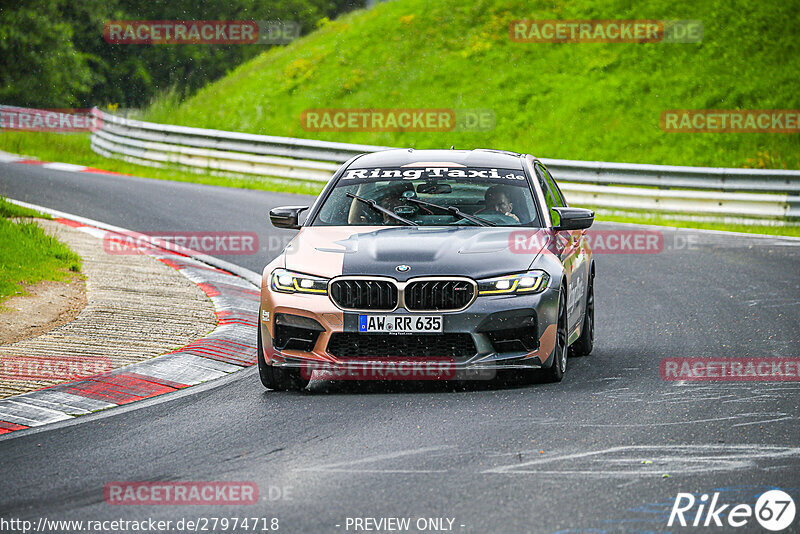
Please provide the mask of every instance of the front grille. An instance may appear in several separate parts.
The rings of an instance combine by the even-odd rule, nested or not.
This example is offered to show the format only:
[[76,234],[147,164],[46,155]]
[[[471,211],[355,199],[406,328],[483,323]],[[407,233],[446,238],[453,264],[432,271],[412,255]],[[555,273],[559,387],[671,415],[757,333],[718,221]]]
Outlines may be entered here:
[[457,310],[461,309],[468,305],[474,297],[475,287],[472,283],[461,280],[428,280],[412,282],[407,285],[404,291],[405,307],[411,311],[434,311]]
[[385,334],[366,334],[345,332],[332,334],[327,346],[327,352],[338,358],[381,357],[415,358],[436,357],[463,358],[474,356],[477,351],[471,335],[463,333],[427,334],[395,335]]
[[398,299],[398,290],[396,285],[390,281],[365,279],[361,280],[349,279],[335,280],[330,284],[330,296],[337,305],[344,309],[367,310],[378,310],[391,311],[397,307]]

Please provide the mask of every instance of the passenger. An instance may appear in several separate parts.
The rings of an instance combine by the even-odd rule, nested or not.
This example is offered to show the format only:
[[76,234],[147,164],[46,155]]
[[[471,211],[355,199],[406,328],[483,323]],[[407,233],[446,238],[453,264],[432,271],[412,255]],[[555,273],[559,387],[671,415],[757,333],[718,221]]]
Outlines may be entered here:
[[485,193],[485,209],[480,211],[484,213],[497,213],[511,218],[518,223],[520,222],[518,217],[513,212],[513,204],[505,187],[501,185],[495,185],[488,188]]

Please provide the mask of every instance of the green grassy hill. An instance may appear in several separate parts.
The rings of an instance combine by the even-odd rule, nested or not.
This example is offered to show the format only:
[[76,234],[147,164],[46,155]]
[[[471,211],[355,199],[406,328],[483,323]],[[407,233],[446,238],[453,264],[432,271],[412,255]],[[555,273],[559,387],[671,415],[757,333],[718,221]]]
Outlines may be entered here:
[[[168,97],[154,103],[145,117],[152,121],[248,132],[395,146],[432,147],[488,147],[530,152],[543,157],[588,160],[741,167],[800,168],[800,134],[760,133],[664,133],[659,126],[660,112],[666,109],[800,109],[800,10],[796,1],[662,0],[566,0],[525,2],[512,0],[394,0],[322,25],[318,31],[291,45],[264,53],[181,104]],[[706,32],[702,44],[658,43],[640,44],[606,43],[547,44],[510,42],[507,24],[515,19],[700,19]],[[486,132],[357,132],[305,132],[299,117],[308,108],[490,108],[496,115],[496,128]]]

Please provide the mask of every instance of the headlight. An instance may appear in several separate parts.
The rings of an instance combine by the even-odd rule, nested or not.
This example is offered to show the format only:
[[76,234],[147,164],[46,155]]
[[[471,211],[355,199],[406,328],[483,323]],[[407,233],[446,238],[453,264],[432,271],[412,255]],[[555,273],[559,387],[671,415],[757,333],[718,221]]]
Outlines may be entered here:
[[518,294],[537,293],[546,290],[549,280],[549,276],[545,271],[538,270],[523,273],[481,280],[478,281],[478,296],[491,295]]
[[314,276],[297,273],[282,269],[276,269],[271,276],[271,288],[276,291],[286,293],[327,294],[328,279]]

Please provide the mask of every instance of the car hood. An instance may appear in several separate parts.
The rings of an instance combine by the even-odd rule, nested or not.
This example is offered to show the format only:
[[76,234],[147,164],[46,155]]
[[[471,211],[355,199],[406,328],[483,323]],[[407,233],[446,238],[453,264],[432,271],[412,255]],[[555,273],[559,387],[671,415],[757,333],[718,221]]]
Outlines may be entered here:
[[[471,226],[447,227],[304,227],[284,250],[284,265],[290,270],[327,277],[342,275],[365,275],[390,276],[401,281],[412,277],[436,275],[460,275],[477,279],[527,270],[547,242],[547,234],[535,229],[475,227]],[[527,246],[521,251],[510,245],[520,234],[537,236],[534,246]],[[410,268],[404,272],[396,270],[401,264]]]

